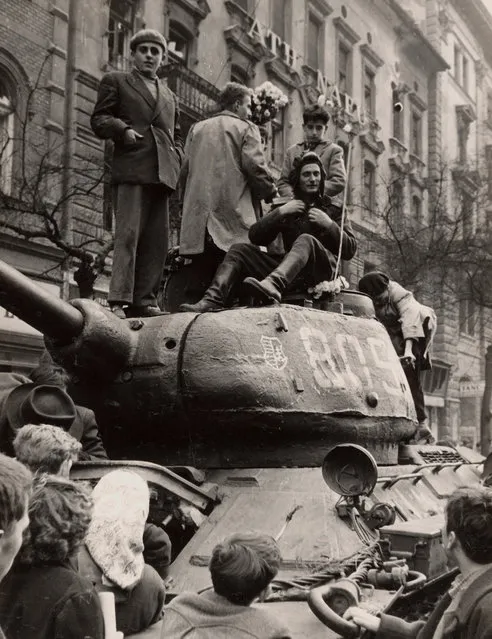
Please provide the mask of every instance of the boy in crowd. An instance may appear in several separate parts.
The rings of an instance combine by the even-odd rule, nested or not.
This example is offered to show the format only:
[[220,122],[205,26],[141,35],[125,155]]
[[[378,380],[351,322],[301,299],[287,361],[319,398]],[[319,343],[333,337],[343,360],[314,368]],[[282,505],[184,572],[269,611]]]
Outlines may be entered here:
[[291,635],[288,629],[278,620],[267,611],[250,606],[256,598],[262,599],[279,569],[281,558],[278,547],[274,539],[268,536],[256,534],[235,534],[219,544],[213,549],[209,567],[214,588],[200,593],[184,593],[175,598],[166,608],[162,632],[162,639],[227,639],[233,638],[266,639],[290,639]]
[[[28,502],[31,489],[32,477],[28,469],[19,462],[0,453],[0,582],[10,569],[22,543],[23,533],[29,524],[28,509]],[[4,636],[0,628],[0,639]]]
[[68,479],[72,463],[78,459],[82,446],[76,439],[59,427],[43,424],[37,425],[29,424],[19,430],[13,442],[14,451],[16,458],[34,473],[45,473],[62,476]]
[[340,210],[343,205],[343,192],[346,181],[346,173],[342,148],[333,142],[324,139],[330,117],[327,110],[317,105],[310,105],[303,110],[303,126],[304,140],[288,148],[286,154],[281,174],[277,186],[280,195],[290,197],[294,196],[294,186],[291,180],[292,171],[296,160],[308,151],[315,152],[320,158],[325,172],[324,195],[330,197],[332,206]]
[[471,488],[456,490],[449,499],[445,510],[446,520],[443,532],[443,545],[450,562],[459,568],[460,574],[449,590],[436,605],[428,620],[409,623],[391,615],[382,614],[381,619],[360,608],[352,607],[347,610],[345,617],[360,627],[374,633],[376,639],[492,639],[492,490],[482,488]]

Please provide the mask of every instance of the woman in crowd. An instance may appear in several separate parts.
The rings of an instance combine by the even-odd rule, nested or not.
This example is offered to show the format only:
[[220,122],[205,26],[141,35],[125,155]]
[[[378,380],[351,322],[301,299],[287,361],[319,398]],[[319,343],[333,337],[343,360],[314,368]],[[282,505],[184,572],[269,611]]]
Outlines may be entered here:
[[116,626],[125,636],[142,631],[160,619],[165,599],[165,590],[162,579],[154,569],[145,563],[143,554],[144,546],[143,541],[144,529],[149,510],[149,490],[146,482],[134,472],[123,470],[118,470],[107,473],[99,482],[93,490],[94,508],[93,517],[86,537],[85,544],[79,554],[79,570],[95,587],[99,592],[109,591],[114,593],[116,605]]
[[30,523],[20,552],[11,571],[0,585],[0,625],[9,639],[104,639],[103,619],[97,594],[90,583],[76,572],[76,556],[86,534],[91,517],[92,501],[86,488],[62,477],[45,475],[37,479],[29,507]]
[[412,293],[396,282],[391,280],[385,273],[376,271],[366,274],[359,282],[359,290],[370,296],[374,304],[377,318],[386,328],[395,349],[401,361],[412,395],[415,405],[419,428],[415,435],[415,441],[432,441],[432,435],[425,423],[427,417],[420,377],[421,371],[431,369],[431,364],[429,354],[430,347],[437,327],[437,319],[434,310],[418,302]]

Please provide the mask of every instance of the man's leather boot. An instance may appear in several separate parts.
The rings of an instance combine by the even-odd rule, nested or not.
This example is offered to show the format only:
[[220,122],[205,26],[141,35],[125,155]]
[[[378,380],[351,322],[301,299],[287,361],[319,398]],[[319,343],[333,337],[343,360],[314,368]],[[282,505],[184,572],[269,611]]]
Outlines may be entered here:
[[244,283],[256,299],[268,304],[276,303],[280,303],[285,289],[290,285],[305,266],[309,258],[309,251],[302,243],[298,246],[294,247],[284,258],[280,264],[271,274],[261,281],[251,277],[245,278]]
[[225,259],[219,266],[216,272],[211,284],[200,301],[194,304],[189,304],[185,303],[180,305],[180,311],[185,312],[194,312],[198,313],[218,311],[223,310],[226,306],[233,288],[237,282],[240,271],[240,265],[233,261]]

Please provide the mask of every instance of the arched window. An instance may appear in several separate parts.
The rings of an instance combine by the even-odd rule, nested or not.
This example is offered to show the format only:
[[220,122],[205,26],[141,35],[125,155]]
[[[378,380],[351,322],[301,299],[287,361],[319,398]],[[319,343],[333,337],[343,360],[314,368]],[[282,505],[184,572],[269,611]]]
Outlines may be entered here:
[[0,189],[2,193],[10,195],[12,191],[12,175],[14,144],[14,97],[11,92],[8,83],[0,76]]
[[375,209],[376,189],[376,169],[374,164],[368,160],[365,160],[363,166],[363,178],[362,201],[362,207],[372,213]]
[[419,196],[417,195],[413,195],[412,200],[412,216],[414,221],[417,222],[421,222],[422,214],[422,202]]
[[193,40],[193,36],[180,24],[174,21],[171,21],[169,27],[168,49],[171,56],[187,65],[189,64],[191,47]]

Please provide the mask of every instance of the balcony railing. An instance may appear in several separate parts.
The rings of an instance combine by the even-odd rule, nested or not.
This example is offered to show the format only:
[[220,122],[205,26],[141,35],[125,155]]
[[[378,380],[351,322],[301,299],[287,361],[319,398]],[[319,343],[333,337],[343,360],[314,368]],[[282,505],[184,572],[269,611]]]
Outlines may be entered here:
[[208,115],[215,109],[218,96],[220,92],[216,87],[203,78],[186,67],[181,63],[177,62],[173,62],[164,66],[160,75],[167,78],[168,86],[180,98],[180,108],[194,119],[200,119]]

